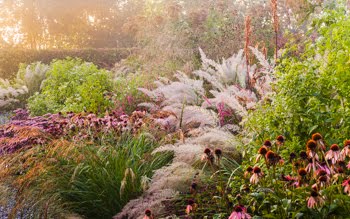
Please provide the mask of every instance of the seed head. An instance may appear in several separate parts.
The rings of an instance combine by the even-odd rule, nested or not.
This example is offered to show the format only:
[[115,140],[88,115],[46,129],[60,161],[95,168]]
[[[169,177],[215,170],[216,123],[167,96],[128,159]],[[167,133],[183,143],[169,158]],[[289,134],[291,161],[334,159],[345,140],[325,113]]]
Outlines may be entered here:
[[267,147],[271,147],[272,145],[271,141],[269,140],[265,140],[263,145]]
[[257,174],[261,173],[261,169],[258,167],[254,167],[253,170],[253,172]]
[[316,149],[317,145],[316,141],[312,140],[310,140],[308,141],[306,146],[308,150],[314,151]]
[[290,158],[289,156],[290,161],[291,161],[296,158],[296,154],[293,152],[291,153],[290,154]]
[[321,140],[322,139],[322,135],[320,133],[316,133],[312,135],[312,140],[317,141],[317,140]]
[[345,140],[344,143],[344,147],[349,146],[350,146],[350,140]]
[[258,152],[259,154],[264,155],[268,152],[268,148],[266,146],[262,146],[262,148],[261,146]]
[[303,177],[304,176],[308,175],[307,174],[307,172],[304,168],[300,168],[298,171],[298,174]]
[[311,196],[313,197],[317,197],[319,195],[318,192],[313,190],[312,192],[311,190]]
[[299,155],[300,155],[301,159],[305,159],[304,160],[308,158],[306,157],[308,157],[306,152],[305,151],[301,151]]
[[284,136],[280,135],[279,135],[276,140],[281,143],[284,143],[285,141],[285,140]]
[[146,209],[145,211],[145,215],[149,217],[153,214],[152,213],[150,209]]
[[206,148],[204,151],[205,154],[209,155],[211,153],[211,149],[210,148]]
[[245,170],[248,172],[252,172],[253,170],[254,169],[250,166]]
[[276,155],[273,151],[268,151],[266,154],[266,158],[271,161],[275,159]]
[[318,171],[318,176],[323,176],[327,175],[327,172],[324,170],[322,169]]
[[339,147],[337,144],[332,144],[330,149],[333,151],[339,151],[340,148]]
[[220,149],[215,149],[215,151],[214,152],[215,154],[219,159],[222,155],[222,150]]

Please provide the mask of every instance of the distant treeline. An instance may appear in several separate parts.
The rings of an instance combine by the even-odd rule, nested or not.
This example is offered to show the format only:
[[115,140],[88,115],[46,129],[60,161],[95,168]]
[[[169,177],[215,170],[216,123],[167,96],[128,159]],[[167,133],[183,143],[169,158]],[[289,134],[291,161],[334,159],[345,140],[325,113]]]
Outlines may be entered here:
[[39,50],[17,49],[0,49],[0,77],[2,78],[9,79],[14,76],[17,72],[21,63],[29,64],[33,62],[39,61],[46,64],[50,63],[53,59],[63,59],[67,57],[77,57],[85,61],[92,62],[101,68],[110,69],[114,67],[115,63],[126,57],[132,53],[134,49],[126,49],[114,48],[112,49],[84,49],[50,50]]

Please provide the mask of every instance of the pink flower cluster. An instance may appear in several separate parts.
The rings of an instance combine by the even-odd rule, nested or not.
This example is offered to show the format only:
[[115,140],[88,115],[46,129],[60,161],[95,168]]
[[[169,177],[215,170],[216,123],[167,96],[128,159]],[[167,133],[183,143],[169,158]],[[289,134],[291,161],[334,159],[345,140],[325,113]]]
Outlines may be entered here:
[[[327,198],[321,194],[323,189],[332,185],[341,183],[344,188],[344,193],[350,195],[350,178],[346,175],[347,169],[350,169],[350,162],[347,161],[350,156],[350,140],[345,140],[343,149],[337,144],[333,144],[328,147],[320,133],[312,134],[312,138],[307,142],[305,151],[300,151],[299,158],[295,152],[290,153],[289,162],[292,166],[292,173],[289,175],[282,174],[280,179],[286,183],[285,186],[290,188],[303,187],[310,187],[310,195],[307,199],[307,204],[308,208],[317,208],[323,206]],[[284,138],[279,136],[275,143],[276,147],[268,140],[264,142],[264,145],[258,150],[258,154],[255,160],[261,166],[249,167],[247,168],[244,174],[245,178],[250,178],[250,184],[254,185],[259,183],[259,182],[264,176],[262,169],[264,165],[268,172],[274,171],[275,173],[278,164],[284,164],[284,160],[276,153],[271,150],[279,151],[280,147],[284,145]],[[272,165],[273,170],[270,169]]]
[[27,111],[22,109],[15,111],[15,115],[8,124],[0,126],[0,153],[11,153],[23,147],[29,147],[35,144],[43,144],[53,139],[69,136],[76,140],[93,140],[105,134],[110,134],[118,136],[125,132],[136,134],[140,130],[144,123],[144,119],[147,117],[146,112],[138,111],[134,111],[130,116],[116,111],[107,114],[103,117],[99,117],[95,114],[91,113],[74,113],[70,112],[65,115],[61,113],[53,114],[47,114],[43,116],[30,117]]

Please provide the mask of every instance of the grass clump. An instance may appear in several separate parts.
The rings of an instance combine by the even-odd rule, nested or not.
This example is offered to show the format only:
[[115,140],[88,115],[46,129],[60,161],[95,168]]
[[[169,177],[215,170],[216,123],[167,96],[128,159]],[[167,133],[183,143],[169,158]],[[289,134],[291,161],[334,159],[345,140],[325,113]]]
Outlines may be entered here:
[[46,146],[37,146],[25,151],[6,156],[5,162],[11,166],[3,169],[2,174],[7,175],[2,179],[2,183],[7,179],[14,178],[14,185],[17,190],[16,199],[16,205],[13,212],[31,206],[30,209],[35,216],[62,217],[72,213],[88,218],[110,218],[121,210],[128,201],[140,195],[147,186],[149,180],[155,170],[167,164],[172,158],[172,153],[166,153],[154,155],[149,154],[158,144],[144,133],[136,137],[125,135],[107,144],[96,145],[90,142],[73,143],[65,140],[58,140]]
[[97,112],[104,112],[112,106],[112,102],[104,96],[113,90],[113,85],[110,73],[108,71],[100,69],[94,64],[85,62],[79,59],[67,58],[63,60],[56,60],[51,63],[50,68],[46,75],[46,79],[42,82],[40,94],[39,92],[30,97],[28,101],[28,107],[33,115],[42,115],[48,113],[67,112],[71,111],[76,112],[88,111]]

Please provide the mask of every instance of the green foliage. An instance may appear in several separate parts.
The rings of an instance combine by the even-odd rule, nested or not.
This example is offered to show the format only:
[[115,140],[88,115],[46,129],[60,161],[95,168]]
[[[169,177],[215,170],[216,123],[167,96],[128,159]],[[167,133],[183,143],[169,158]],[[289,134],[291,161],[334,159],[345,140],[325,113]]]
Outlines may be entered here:
[[113,86],[109,71],[97,69],[99,68],[91,63],[86,63],[79,59],[74,59],[68,58],[64,60],[57,60],[52,62],[47,77],[43,82],[41,92],[36,94],[29,98],[28,102],[28,106],[32,114],[36,115],[40,115],[48,113],[53,113],[61,111],[65,112],[69,111],[78,112],[86,111],[99,112],[103,112],[111,106],[111,101],[105,98],[105,93],[112,91]]
[[[100,147],[90,147],[82,148],[81,153],[85,156],[85,160],[79,164],[77,163],[71,166],[70,173],[74,170],[74,175],[68,175],[62,178],[61,184],[62,188],[59,188],[59,192],[70,210],[88,218],[110,218],[120,211],[127,202],[142,193],[143,180],[152,176],[153,170],[160,168],[170,160],[171,154],[165,154],[154,156],[147,154],[154,148],[155,143],[145,136],[141,136],[135,139],[129,138],[123,139],[114,146],[109,145]],[[69,187],[63,186],[70,181]],[[61,170],[58,167],[57,171]]]
[[336,10],[325,11],[323,16],[313,22],[312,30],[316,32],[311,33],[310,40],[301,45],[290,45],[276,68],[274,88],[274,94],[269,101],[248,116],[248,121],[246,125],[248,131],[253,133],[261,140],[270,136],[275,136],[281,133],[290,139],[294,139],[297,142],[305,141],[311,133],[318,132],[325,133],[325,137],[331,141],[329,142],[334,142],[338,139],[344,139],[350,136],[350,94],[348,90],[350,79],[349,51],[350,47],[350,18],[345,12],[344,7]]

